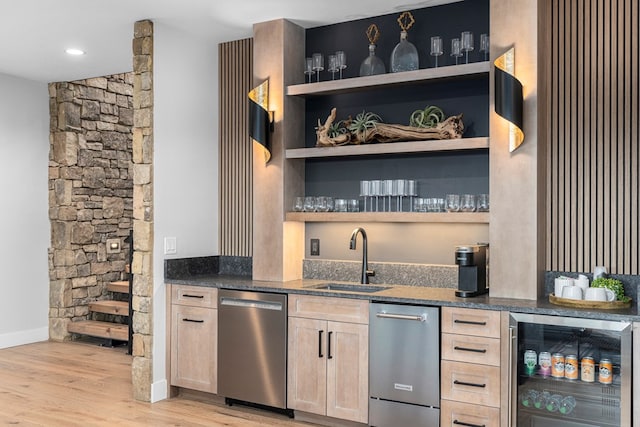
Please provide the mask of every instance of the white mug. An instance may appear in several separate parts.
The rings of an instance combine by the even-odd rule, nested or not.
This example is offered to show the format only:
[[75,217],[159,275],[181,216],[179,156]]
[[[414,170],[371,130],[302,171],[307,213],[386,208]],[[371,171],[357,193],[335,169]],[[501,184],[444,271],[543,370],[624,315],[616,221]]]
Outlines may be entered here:
[[596,279],[601,277],[605,277],[607,274],[607,268],[604,266],[596,266],[595,268],[594,266],[593,278]]
[[578,300],[582,300],[583,296],[583,292],[581,288],[577,286],[564,286],[562,290],[562,297],[568,299]]
[[615,293],[611,290],[604,288],[598,288],[588,287],[585,293],[585,300],[594,301],[608,301],[610,302],[615,300]]
[[578,286],[583,289],[583,293],[589,286],[589,280],[587,276],[582,274],[581,273],[575,281],[575,285]]
[[559,277],[554,279],[554,295],[557,297],[562,297],[563,295],[563,288],[566,286],[573,286],[574,284],[574,279],[565,277]]

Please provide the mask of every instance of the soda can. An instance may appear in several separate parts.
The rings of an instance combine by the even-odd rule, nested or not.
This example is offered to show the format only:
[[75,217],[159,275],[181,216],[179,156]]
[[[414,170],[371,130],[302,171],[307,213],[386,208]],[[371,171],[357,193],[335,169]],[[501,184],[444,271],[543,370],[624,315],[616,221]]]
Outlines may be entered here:
[[545,377],[551,375],[551,355],[548,351],[544,351],[539,353],[538,363],[540,367],[539,371],[540,375],[545,376]]
[[537,361],[537,355],[535,351],[533,350],[526,350],[524,354],[524,358],[525,372],[526,375],[534,375]]
[[565,361],[564,356],[560,353],[553,353],[551,360],[552,364],[551,365],[551,373],[552,377],[557,378],[564,378]]
[[574,380],[578,379],[578,375],[579,371],[578,366],[578,360],[576,355],[568,355],[565,357],[564,374],[565,378],[570,380]]
[[599,366],[599,382],[603,384],[611,384],[613,379],[613,368],[612,363],[610,359],[601,359]]
[[595,382],[595,363],[593,357],[587,357],[582,358],[581,365],[581,380],[585,382]]

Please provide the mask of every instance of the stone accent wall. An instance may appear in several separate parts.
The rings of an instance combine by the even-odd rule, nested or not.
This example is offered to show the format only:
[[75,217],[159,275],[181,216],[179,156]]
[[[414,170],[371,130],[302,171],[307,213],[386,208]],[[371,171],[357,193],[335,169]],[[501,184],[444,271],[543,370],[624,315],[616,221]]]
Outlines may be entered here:
[[[133,195],[133,182],[131,172],[131,156],[133,113],[133,75],[128,73],[69,82],[49,83],[50,121],[49,203],[49,215],[51,226],[51,246],[49,250],[50,300],[49,327],[51,340],[68,340],[67,324],[72,321],[86,319],[89,314],[88,303],[107,297],[106,283],[123,278],[129,246],[124,241],[132,227]],[[106,240],[120,239],[122,250],[118,253],[107,253]]]
[[151,401],[152,365],[152,340],[153,252],[153,154],[153,23],[147,20],[136,22],[134,26],[133,53],[134,90],[133,97],[134,112],[133,117],[134,124],[133,135],[133,208],[134,252],[132,268],[133,278],[133,347],[132,380],[135,400]]

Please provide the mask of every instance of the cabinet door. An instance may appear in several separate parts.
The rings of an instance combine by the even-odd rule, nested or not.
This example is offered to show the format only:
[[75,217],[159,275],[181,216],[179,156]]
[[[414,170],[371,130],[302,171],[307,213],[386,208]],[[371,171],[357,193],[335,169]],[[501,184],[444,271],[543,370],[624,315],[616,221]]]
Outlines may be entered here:
[[327,322],[323,320],[289,317],[288,332],[288,382],[287,403],[289,408],[321,415],[326,415],[326,360],[327,355],[326,338],[328,334],[327,327]]
[[359,422],[366,423],[368,419],[368,325],[337,322],[329,322],[328,327],[329,331],[327,346],[327,416]]
[[213,393],[217,393],[217,310],[208,308],[184,306],[172,304],[171,352],[171,385]]

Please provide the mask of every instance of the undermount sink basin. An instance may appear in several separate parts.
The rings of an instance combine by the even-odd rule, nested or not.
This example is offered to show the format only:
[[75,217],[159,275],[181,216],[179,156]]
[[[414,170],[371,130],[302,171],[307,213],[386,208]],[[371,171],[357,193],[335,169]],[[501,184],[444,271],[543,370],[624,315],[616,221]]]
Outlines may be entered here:
[[329,283],[312,286],[311,288],[315,289],[333,291],[343,291],[352,292],[369,293],[373,293],[389,289],[389,287],[358,284]]

